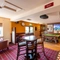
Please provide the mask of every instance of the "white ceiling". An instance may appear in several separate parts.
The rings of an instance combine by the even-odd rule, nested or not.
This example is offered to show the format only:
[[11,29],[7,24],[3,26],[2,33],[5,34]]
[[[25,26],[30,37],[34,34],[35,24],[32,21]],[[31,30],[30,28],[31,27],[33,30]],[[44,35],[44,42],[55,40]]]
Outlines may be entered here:
[[[27,12],[33,9],[42,5],[51,1],[54,1],[52,0],[7,0],[5,1],[9,1],[9,2],[18,6],[22,8],[23,9],[17,12],[4,8],[0,8],[0,17],[4,17],[11,18],[11,19],[16,17],[18,19],[16,20],[11,20],[13,21],[24,20],[25,21],[37,23],[49,23],[56,22],[60,22],[60,13],[59,15],[60,10],[60,6],[58,7],[56,7],[52,9],[48,9],[44,11],[39,12],[31,15],[20,18],[19,18],[15,16],[19,16],[19,14],[23,15],[23,13]],[[47,19],[41,19],[40,16],[41,15],[43,14],[46,14],[50,17]],[[31,21],[26,20],[28,19],[31,19]],[[1,3],[2,3],[2,2],[1,1]]]
[[[44,4],[52,0],[5,0],[8,1],[22,8],[23,9],[17,12],[15,12],[11,10],[4,8],[0,8],[0,16],[2,17],[6,17],[10,18],[14,17],[14,16],[25,12],[39,6]],[[3,2],[2,0],[1,4]]]
[[[53,12],[51,13],[47,13],[48,17],[48,19],[41,19],[40,17],[40,13],[29,16],[19,19],[22,20],[30,22],[41,23],[39,24],[46,23],[51,23],[60,22],[60,16],[59,12]],[[27,20],[27,19],[31,19],[32,20]]]
[[[20,18],[20,20],[22,20],[30,22],[41,23],[39,24],[46,23],[51,23],[60,22],[60,6],[58,7],[57,7],[43,11],[30,15],[22,18]],[[48,15],[48,19],[42,19],[41,20],[40,15],[44,15],[42,14],[47,14]],[[32,19],[30,21],[26,20],[28,19]],[[19,19],[18,19],[18,20],[19,20]]]
[[17,0],[19,1],[15,0],[6,0],[14,4],[19,6],[25,10],[25,11],[30,10],[37,7],[50,1],[52,0]]

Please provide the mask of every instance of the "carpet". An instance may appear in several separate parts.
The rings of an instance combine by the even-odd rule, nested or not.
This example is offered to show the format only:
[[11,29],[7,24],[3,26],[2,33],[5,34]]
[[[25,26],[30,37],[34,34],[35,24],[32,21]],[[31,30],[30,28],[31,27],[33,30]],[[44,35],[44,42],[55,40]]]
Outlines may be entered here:
[[[4,52],[0,52],[0,60],[16,60],[17,52],[17,45],[11,45],[13,46],[9,46],[9,50],[4,50]],[[58,52],[50,49],[45,48],[45,53],[48,59],[49,60],[56,60]],[[40,59],[37,60],[46,60],[46,58],[43,53],[39,53],[40,54]],[[25,56],[24,58],[24,55],[19,56],[19,59],[17,60],[24,60]],[[41,50],[40,47],[42,46],[38,46],[38,50],[37,48],[38,52],[42,51]]]

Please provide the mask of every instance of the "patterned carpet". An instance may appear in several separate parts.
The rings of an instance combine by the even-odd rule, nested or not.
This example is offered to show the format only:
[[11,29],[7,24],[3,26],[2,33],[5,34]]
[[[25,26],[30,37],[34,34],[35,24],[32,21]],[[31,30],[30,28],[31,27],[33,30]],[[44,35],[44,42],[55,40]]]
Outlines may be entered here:
[[[17,45],[12,45],[14,46],[10,46],[9,49],[10,50],[5,50],[4,52],[0,52],[0,60],[16,60],[17,50]],[[45,48],[45,53],[48,59],[49,60],[56,60],[58,53],[57,51],[52,50]],[[40,55],[40,59],[37,60],[46,60],[46,58],[43,53],[39,53]],[[24,55],[21,56],[20,55],[18,60],[24,60],[25,56],[24,58]],[[40,47],[42,46],[38,46],[38,52],[42,51],[41,50]]]

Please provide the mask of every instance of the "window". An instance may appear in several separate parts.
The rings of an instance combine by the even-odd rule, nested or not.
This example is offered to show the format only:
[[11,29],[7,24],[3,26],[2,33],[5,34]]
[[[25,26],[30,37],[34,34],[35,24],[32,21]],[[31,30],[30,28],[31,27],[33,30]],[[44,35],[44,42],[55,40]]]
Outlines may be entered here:
[[33,33],[34,32],[33,27],[30,27],[30,33]]
[[25,26],[25,33],[34,33],[34,28],[32,27],[27,26],[26,28]]
[[25,27],[25,33],[29,33],[29,27]]
[[1,22],[0,25],[0,37],[3,37],[3,27]]
[[1,22],[0,24],[0,41],[4,40],[3,39],[3,27]]
[[0,26],[0,37],[3,37],[3,28],[4,27]]

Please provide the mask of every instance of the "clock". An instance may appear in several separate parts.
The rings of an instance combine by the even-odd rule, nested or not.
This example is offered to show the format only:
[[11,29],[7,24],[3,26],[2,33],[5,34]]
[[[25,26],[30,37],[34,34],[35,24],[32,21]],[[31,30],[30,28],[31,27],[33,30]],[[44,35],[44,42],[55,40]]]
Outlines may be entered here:
[[20,24],[23,26],[25,26],[25,23],[23,22]]

